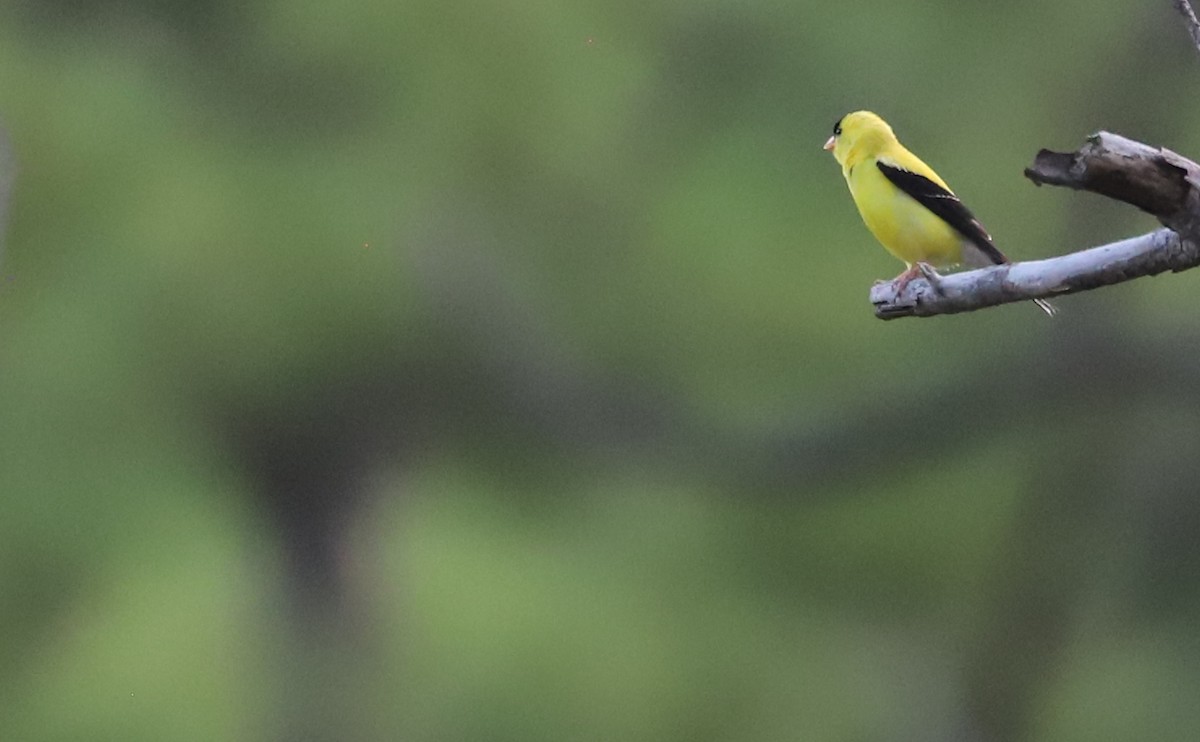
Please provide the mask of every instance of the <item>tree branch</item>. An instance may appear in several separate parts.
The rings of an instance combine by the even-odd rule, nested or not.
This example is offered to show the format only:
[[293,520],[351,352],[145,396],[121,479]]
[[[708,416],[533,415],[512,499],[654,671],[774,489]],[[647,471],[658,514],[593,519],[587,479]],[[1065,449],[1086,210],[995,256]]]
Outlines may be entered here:
[[1182,16],[1193,41],[1194,46],[1200,51],[1200,20],[1198,20],[1196,15],[1188,0],[1174,0],[1175,7]]
[[1083,147],[1073,153],[1058,153],[1047,150],[1039,151],[1032,166],[1025,170],[1025,176],[1036,184],[1056,185],[1092,192],[1131,204],[1157,217],[1164,225],[1195,241],[1200,233],[1200,166],[1169,149],[1153,147],[1106,131],[1091,135]]
[[1070,154],[1041,150],[1025,174],[1032,182],[1085,190],[1129,203],[1157,217],[1168,229],[1050,259],[994,266],[942,277],[936,289],[922,277],[910,282],[903,292],[897,292],[894,282],[877,284],[869,296],[880,319],[958,313],[1016,301],[1065,295],[1168,271],[1178,272],[1200,265],[1200,166],[1170,150],[1156,148],[1104,131],[1091,136],[1082,148]]

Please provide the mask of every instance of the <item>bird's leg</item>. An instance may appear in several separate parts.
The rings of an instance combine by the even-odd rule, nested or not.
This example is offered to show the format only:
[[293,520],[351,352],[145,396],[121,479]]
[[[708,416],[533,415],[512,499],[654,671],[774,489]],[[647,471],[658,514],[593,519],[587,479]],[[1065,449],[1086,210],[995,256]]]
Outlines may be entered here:
[[915,265],[923,277],[928,281],[935,292],[940,296],[944,295],[941,284],[942,278],[930,264],[923,262],[919,262]]
[[942,294],[941,285],[941,276],[928,263],[917,261],[894,279],[897,294],[902,293],[909,283],[919,276],[924,277],[930,284],[936,293]]
[[909,283],[921,274],[920,266],[922,264],[918,262],[911,265],[894,279],[895,289],[897,294],[901,294],[905,289]]

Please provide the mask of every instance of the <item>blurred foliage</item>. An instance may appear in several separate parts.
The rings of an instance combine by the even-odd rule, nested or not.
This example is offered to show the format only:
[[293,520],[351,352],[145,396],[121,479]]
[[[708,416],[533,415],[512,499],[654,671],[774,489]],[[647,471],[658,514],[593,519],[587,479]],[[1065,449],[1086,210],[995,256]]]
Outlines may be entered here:
[[841,113],[876,109],[971,202],[1007,252],[1020,259],[1058,253],[1148,230],[1151,219],[1094,197],[1031,187],[1020,172],[1040,147],[1070,149],[1101,127],[1200,156],[1200,105],[1184,93],[1200,82],[1195,53],[1168,0],[984,4],[921,0],[886,3],[750,3],[216,2],[17,0],[0,9],[0,110],[18,166],[0,269],[0,633],[0,739],[979,740],[1193,740],[1199,732],[1200,603],[1200,370],[1193,274],[1145,280],[1064,300],[1054,322],[1023,306],[927,321],[877,322],[865,301],[869,282],[900,270],[860,225],[836,166],[819,146]]

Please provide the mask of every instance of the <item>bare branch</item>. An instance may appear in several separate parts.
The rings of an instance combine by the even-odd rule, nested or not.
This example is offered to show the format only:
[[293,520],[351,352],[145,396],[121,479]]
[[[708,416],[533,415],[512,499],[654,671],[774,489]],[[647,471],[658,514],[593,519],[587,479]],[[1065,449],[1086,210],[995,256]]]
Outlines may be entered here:
[[899,293],[893,283],[876,284],[870,295],[877,316],[883,319],[965,312],[1010,302],[1060,296],[1168,271],[1177,272],[1200,266],[1200,165],[1169,150],[1156,148],[1105,131],[1091,136],[1082,148],[1070,154],[1040,150],[1032,167],[1024,172],[1035,184],[1050,184],[1093,192],[1131,204],[1157,217],[1168,229],[1050,259],[994,266],[942,277],[936,289],[923,277],[912,281]]
[[1168,271],[1178,272],[1200,265],[1200,252],[1193,243],[1183,241],[1172,230],[1162,229],[1148,234],[1050,259],[1007,264],[942,276],[937,291],[924,277],[911,281],[902,293],[896,294],[894,281],[873,286],[870,296],[877,318],[888,319],[909,316],[928,316],[966,312],[1006,303],[1065,295]]
[[1100,132],[1091,136],[1080,150],[1073,153],[1058,153],[1043,149],[1038,153],[1032,166],[1025,170],[1025,175],[1036,184],[1058,185],[1078,190],[1086,190],[1133,205],[1155,216],[1166,226],[1193,240],[1200,238],[1200,166],[1171,150],[1154,147],[1107,132]]
[[1175,7],[1183,17],[1194,44],[1199,52],[1200,50],[1200,20],[1198,20],[1196,15],[1188,0],[1174,0]]

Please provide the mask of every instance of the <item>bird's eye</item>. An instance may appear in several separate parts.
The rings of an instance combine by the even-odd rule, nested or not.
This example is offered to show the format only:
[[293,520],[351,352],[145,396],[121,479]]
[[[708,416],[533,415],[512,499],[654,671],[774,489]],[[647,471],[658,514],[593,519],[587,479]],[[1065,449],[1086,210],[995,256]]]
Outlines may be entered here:
[[842,132],[840,121],[834,124],[833,131],[834,136],[841,136]]

